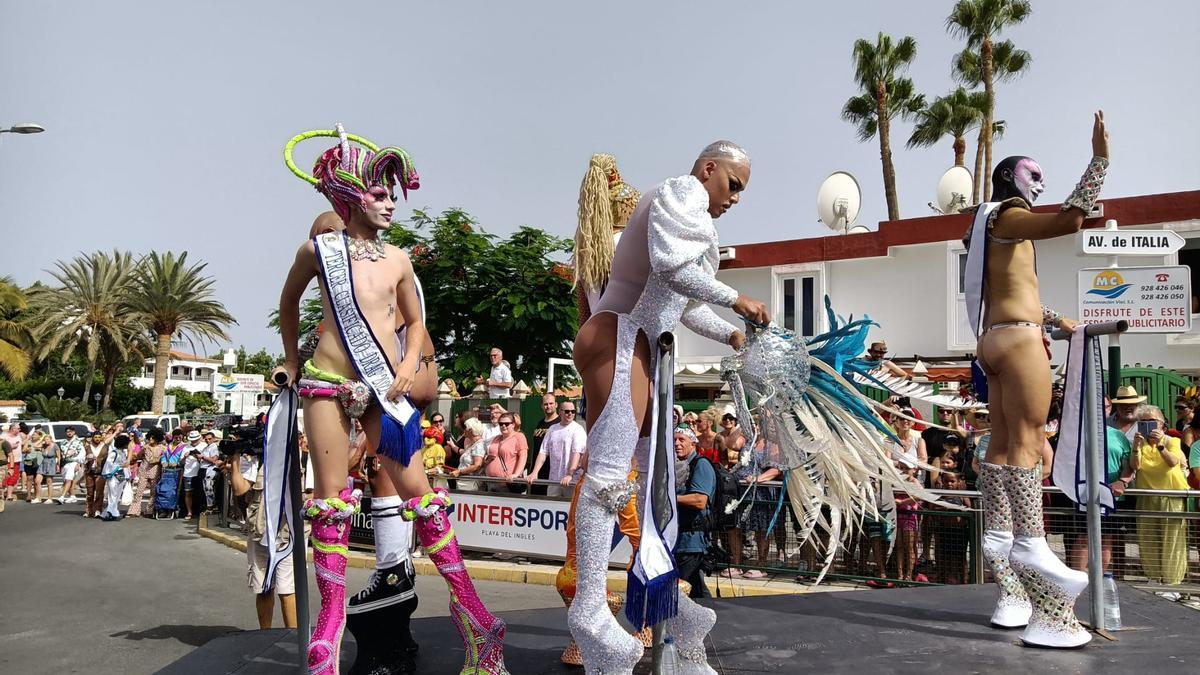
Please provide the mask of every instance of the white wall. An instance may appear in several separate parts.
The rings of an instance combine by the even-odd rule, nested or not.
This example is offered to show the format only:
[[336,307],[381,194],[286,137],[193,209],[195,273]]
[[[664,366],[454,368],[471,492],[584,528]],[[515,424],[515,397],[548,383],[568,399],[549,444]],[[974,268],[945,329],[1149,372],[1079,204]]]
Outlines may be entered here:
[[[771,300],[771,271],[765,268],[751,268],[753,269],[727,270],[719,272],[718,278],[736,289],[742,294],[758,299],[769,304]],[[717,361],[722,357],[732,355],[730,348],[698,335],[681,325],[676,330],[677,352],[681,360],[685,356],[691,361]],[[716,313],[740,329],[745,324],[732,310],[715,307]]]

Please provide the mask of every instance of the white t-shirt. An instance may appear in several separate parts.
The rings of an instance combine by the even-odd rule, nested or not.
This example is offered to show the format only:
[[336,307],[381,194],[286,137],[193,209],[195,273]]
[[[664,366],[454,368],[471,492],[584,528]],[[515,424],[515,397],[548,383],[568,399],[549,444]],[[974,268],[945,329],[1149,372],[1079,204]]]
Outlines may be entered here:
[[583,427],[574,421],[564,424],[560,421],[547,430],[539,451],[539,455],[547,455],[549,463],[549,480],[559,481],[565,476],[570,465],[572,454],[582,454],[586,451],[587,435]]
[[92,458],[90,462],[93,469],[102,469],[102,467],[96,465],[96,461],[105,448],[105,444],[94,445],[88,442],[88,447],[85,451],[86,454],[90,454]]
[[207,447],[202,444],[198,446],[189,443],[184,449],[185,456],[183,478],[193,478],[198,475],[200,466],[198,458],[189,453],[196,451],[202,451]]
[[[218,442],[214,442],[203,447],[201,451],[201,456],[210,459],[218,459],[220,455]],[[215,473],[217,470],[215,466],[211,464],[202,465],[209,474]]]
[[481,440],[483,441],[485,445],[489,443],[494,438],[499,435],[500,431],[498,424],[488,423],[483,424],[484,432]]
[[[491,369],[489,377],[490,381],[511,383],[513,381],[511,371],[505,362],[502,361]],[[488,394],[490,398],[508,398],[510,394],[510,389],[502,387],[488,387]]]

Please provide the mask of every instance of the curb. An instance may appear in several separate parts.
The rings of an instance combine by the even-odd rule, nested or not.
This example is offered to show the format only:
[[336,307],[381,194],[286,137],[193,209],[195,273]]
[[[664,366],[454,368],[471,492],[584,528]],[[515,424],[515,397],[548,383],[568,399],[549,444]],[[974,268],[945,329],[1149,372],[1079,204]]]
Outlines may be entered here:
[[[465,560],[467,571],[473,579],[548,586],[554,586],[559,568],[558,564],[524,564],[495,561]],[[815,592],[826,592],[852,589],[827,586],[816,589],[787,581],[773,581],[769,579],[754,581],[721,579],[720,584],[721,597],[743,597],[789,595],[803,595]],[[244,537],[228,532],[210,528],[207,523],[207,514],[201,514],[198,529],[199,535],[245,553],[246,542]],[[349,567],[372,569],[375,564],[374,555],[352,550],[347,561]],[[609,571],[608,589],[621,594],[627,590],[627,574],[623,571]],[[439,576],[436,566],[427,558],[418,556],[412,560],[417,575]],[[709,577],[705,582],[714,597],[717,593],[716,579]],[[312,561],[311,549],[306,552],[307,561]]]

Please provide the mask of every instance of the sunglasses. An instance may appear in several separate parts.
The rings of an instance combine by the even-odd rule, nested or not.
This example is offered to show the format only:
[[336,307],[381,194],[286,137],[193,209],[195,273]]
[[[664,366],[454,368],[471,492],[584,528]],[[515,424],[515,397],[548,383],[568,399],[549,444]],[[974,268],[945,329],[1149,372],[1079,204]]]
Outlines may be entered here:
[[1176,410],[1183,410],[1185,411],[1189,409],[1189,406],[1185,405],[1178,405],[1174,406]]
[[445,423],[443,419],[435,419],[430,421],[433,424],[441,424]]
[[513,425],[513,422],[500,422],[499,421],[498,426],[503,427],[508,427]]
[[571,409],[560,409],[560,413],[563,414],[575,414],[577,410]]

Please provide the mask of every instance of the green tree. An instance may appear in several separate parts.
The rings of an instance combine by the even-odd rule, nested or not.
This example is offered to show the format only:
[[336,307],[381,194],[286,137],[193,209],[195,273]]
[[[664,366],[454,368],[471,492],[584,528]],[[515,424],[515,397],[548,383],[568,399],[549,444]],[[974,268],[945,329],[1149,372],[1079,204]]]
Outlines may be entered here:
[[40,346],[33,356],[39,361],[58,351],[62,363],[67,363],[76,352],[82,352],[86,360],[87,370],[84,380],[83,401],[88,400],[102,348],[107,345],[123,358],[128,358],[126,322],[121,319],[128,313],[126,304],[132,283],[135,264],[130,253],[115,251],[110,255],[101,251],[77,256],[69,262],[57,261],[51,273],[60,286],[31,288],[29,300],[33,323],[32,333]]
[[187,264],[187,252],[180,254],[151,252],[142,262],[135,275],[136,285],[129,299],[129,307],[145,322],[156,337],[154,383],[151,404],[152,413],[161,414],[172,340],[177,335],[189,334],[204,339],[228,339],[224,329],[237,322],[221,303],[213,297],[213,278],[202,275],[207,263]]
[[423,285],[426,324],[434,343],[442,375],[453,378],[469,391],[476,376],[487,373],[489,347],[502,347],[517,379],[529,381],[544,371],[548,358],[567,356],[578,325],[578,315],[571,291],[572,277],[568,268],[556,259],[570,252],[571,242],[531,227],[523,227],[504,240],[483,231],[473,219],[461,209],[451,208],[436,217],[420,210],[414,211],[410,228],[392,227],[384,236],[390,243],[410,249],[414,268]]
[[0,277],[0,370],[4,371],[10,379],[21,380],[29,374],[32,360],[28,350],[32,347],[32,337],[28,326],[22,319],[21,314],[27,307],[27,301],[24,293],[13,282],[10,277]]
[[930,147],[937,144],[944,136],[950,136],[953,140],[954,166],[965,166],[966,141],[965,136],[968,131],[981,123],[987,103],[985,92],[969,92],[960,86],[949,94],[937,98],[918,113],[914,130],[907,143],[907,148]]
[[981,183],[984,202],[990,199],[994,116],[995,112],[995,82],[1010,80],[1024,73],[1030,66],[1032,58],[1027,51],[1018,49],[1008,40],[996,44],[993,39],[1009,27],[1023,22],[1032,12],[1031,4],[1026,0],[958,0],[945,22],[949,34],[966,41],[966,49],[955,57],[952,70],[956,79],[972,86],[983,85],[988,104],[979,130],[978,147],[984,158],[976,157],[975,184],[977,202]]
[[25,401],[28,410],[39,414],[51,421],[82,420],[91,412],[86,405],[75,399],[60,399],[42,394],[35,394]]
[[856,82],[863,91],[847,101],[842,111],[842,118],[856,125],[860,141],[864,142],[878,136],[889,221],[900,217],[894,165],[892,159],[890,133],[891,121],[898,116],[905,120],[916,115],[924,106],[924,97],[916,93],[911,79],[900,76],[911,64],[916,54],[916,41],[911,37],[905,37],[896,42],[890,36],[880,32],[874,43],[864,39],[856,40],[852,50]]

